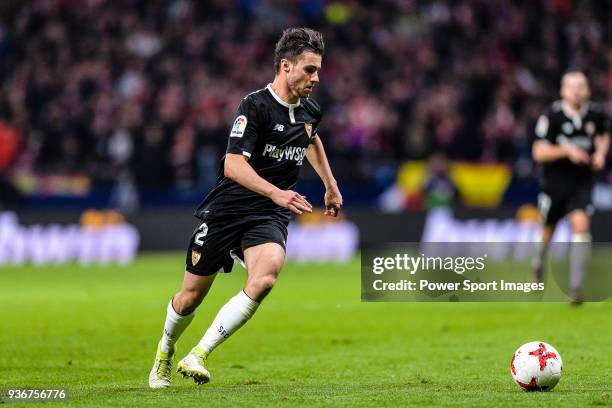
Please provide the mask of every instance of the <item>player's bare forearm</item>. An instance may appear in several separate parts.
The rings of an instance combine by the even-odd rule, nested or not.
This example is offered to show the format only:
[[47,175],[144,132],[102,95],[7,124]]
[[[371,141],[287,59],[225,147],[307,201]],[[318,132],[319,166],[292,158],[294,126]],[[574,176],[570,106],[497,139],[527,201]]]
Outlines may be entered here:
[[610,135],[607,133],[599,135],[595,138],[595,151],[592,158],[592,166],[593,170],[598,171],[603,170],[605,166],[606,158],[609,150],[610,144]]
[[590,162],[590,157],[585,151],[573,144],[569,143],[563,145],[559,145],[548,143],[545,141],[537,141],[533,143],[532,152],[533,159],[538,162],[548,162],[555,161],[560,159],[567,158],[576,165],[588,165]]
[[324,148],[320,139],[316,137],[314,142],[309,146],[306,152],[306,157],[324,183],[326,190],[324,200],[326,209],[324,214],[335,217],[338,215],[339,211],[343,204],[343,199],[338,187],[325,153]]
[[288,209],[297,214],[301,214],[304,212],[312,212],[312,206],[305,198],[296,192],[289,190],[282,190],[277,187],[260,176],[257,173],[249,163],[244,155],[227,153],[225,158],[224,169],[224,176],[245,187],[246,188],[269,198],[275,203],[280,206]]
[[532,155],[534,160],[538,162],[546,162],[558,160],[564,158],[566,158],[568,154],[566,149],[564,147],[541,141],[537,141],[533,143],[532,151]]
[[267,197],[270,197],[275,190],[278,190],[278,188],[266,180],[259,176],[248,162],[245,155],[227,153],[225,158],[224,169],[224,176],[245,187],[250,190]]
[[608,154],[610,146],[610,134],[606,133],[598,135],[595,139],[595,154],[600,154],[605,157]]
[[319,137],[317,136],[312,144],[309,145],[306,152],[306,156],[309,162],[315,170],[323,182],[326,188],[329,188],[333,186],[337,186],[337,183],[333,175],[331,168],[327,159],[323,145]]

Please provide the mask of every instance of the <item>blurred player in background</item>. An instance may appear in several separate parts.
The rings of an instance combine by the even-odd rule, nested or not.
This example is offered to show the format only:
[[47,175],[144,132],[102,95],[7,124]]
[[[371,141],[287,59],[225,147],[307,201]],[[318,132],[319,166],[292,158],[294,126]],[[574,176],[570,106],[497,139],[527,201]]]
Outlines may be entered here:
[[569,71],[562,77],[560,94],[562,99],[555,102],[538,120],[535,131],[536,138],[532,151],[534,160],[543,164],[542,191],[538,199],[538,204],[543,220],[542,244],[534,263],[534,281],[542,281],[544,261],[557,224],[564,216],[568,214],[572,232],[572,243],[570,253],[570,300],[575,303],[581,303],[581,287],[585,272],[585,266],[590,248],[590,218],[594,210],[591,199],[595,173],[603,169],[610,144],[609,122],[601,108],[589,101],[590,95],[588,80],[581,71]]
[[321,117],[319,105],[309,97],[313,88],[319,81],[318,75],[324,50],[322,34],[310,29],[301,28],[285,30],[275,49],[275,80],[265,88],[247,95],[239,106],[215,187],[198,208],[195,215],[203,222],[191,238],[186,260],[186,270],[182,287],[169,303],[163,333],[149,378],[150,388],[164,388],[170,386],[172,362],[177,340],[194,317],[195,310],[208,292],[219,270],[231,271],[234,260],[240,261],[247,271],[247,281],[245,287],[222,307],[198,344],[178,363],[177,372],[192,377],[198,385],[208,382],[211,375],[205,367],[207,357],[221,343],[248,321],[275,283],[284,261],[288,225],[292,212],[298,214],[312,211],[312,206],[305,197],[294,191],[300,169],[306,157],[323,181],[326,188],[324,199],[327,215],[336,217],[342,204],[342,199],[317,132]]

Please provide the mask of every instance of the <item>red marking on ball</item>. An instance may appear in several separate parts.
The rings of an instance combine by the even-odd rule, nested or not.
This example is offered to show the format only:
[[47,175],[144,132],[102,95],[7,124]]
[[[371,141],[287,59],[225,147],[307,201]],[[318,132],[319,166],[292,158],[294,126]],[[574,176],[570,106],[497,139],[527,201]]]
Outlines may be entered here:
[[516,383],[523,388],[527,390],[534,390],[538,388],[535,377],[532,377],[530,382],[528,383],[524,383],[520,381],[516,380]]
[[539,343],[539,345],[538,349],[530,352],[529,351],[529,355],[532,355],[537,357],[539,361],[540,371],[543,371],[546,365],[547,360],[552,358],[556,359],[557,357],[556,353],[552,352],[546,350],[546,346],[542,343]]

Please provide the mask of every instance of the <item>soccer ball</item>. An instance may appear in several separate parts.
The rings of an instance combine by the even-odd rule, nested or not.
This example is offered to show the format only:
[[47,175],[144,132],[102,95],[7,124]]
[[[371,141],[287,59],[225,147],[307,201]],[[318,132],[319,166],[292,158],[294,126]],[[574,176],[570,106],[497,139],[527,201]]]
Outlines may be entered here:
[[561,356],[555,348],[544,342],[533,341],[525,344],[517,349],[512,358],[511,365],[511,373],[515,383],[525,390],[534,391],[548,391],[555,387],[559,380],[563,370],[563,366]]

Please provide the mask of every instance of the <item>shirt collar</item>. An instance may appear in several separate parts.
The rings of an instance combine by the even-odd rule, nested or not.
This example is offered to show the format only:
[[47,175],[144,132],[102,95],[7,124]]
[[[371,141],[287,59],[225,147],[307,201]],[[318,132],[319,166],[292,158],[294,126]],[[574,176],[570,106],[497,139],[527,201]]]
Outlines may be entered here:
[[578,112],[575,112],[570,109],[566,102],[562,100],[562,107],[563,111],[568,118],[572,118],[578,115],[579,117],[584,118],[584,117],[587,113],[590,106],[590,102],[588,101],[584,102],[583,104]]
[[298,97],[298,102],[294,104],[290,104],[284,101],[280,96],[276,94],[272,88],[271,83],[269,83],[266,88],[271,94],[278,103],[288,108],[294,108],[300,106],[300,100]]

